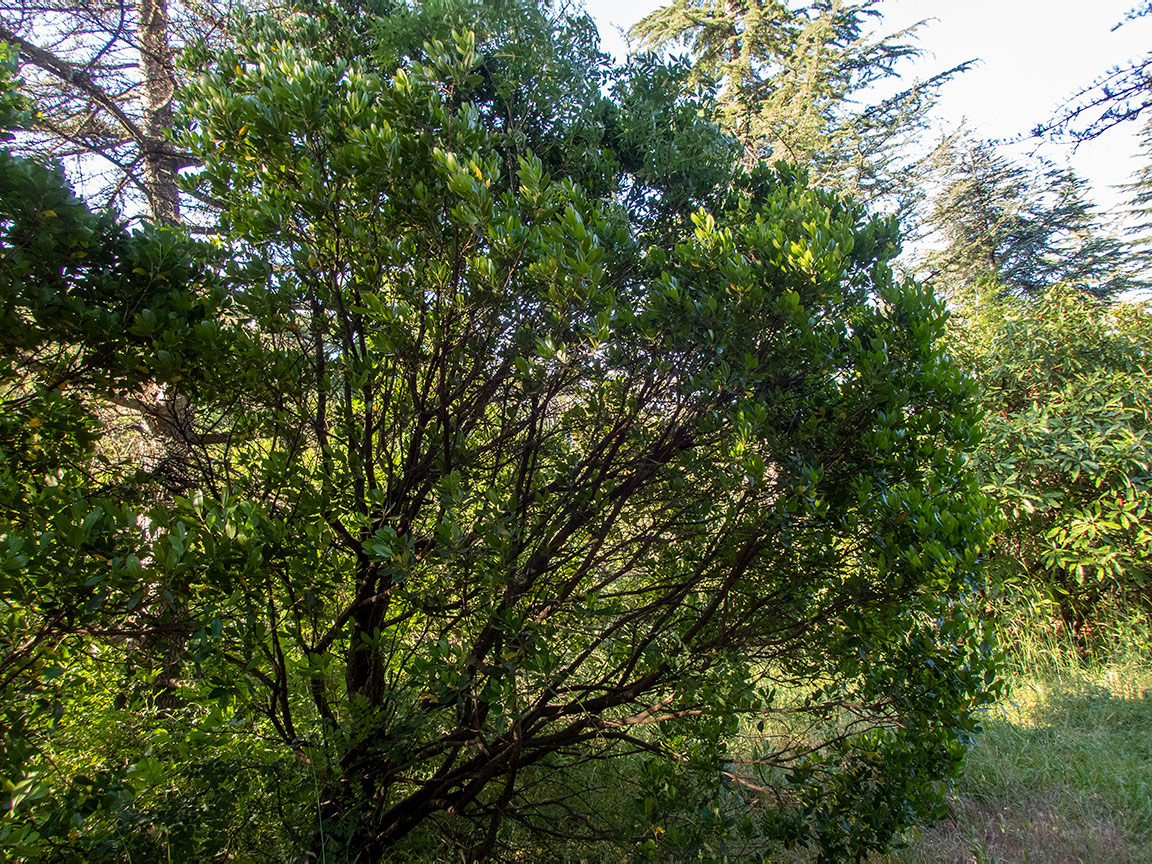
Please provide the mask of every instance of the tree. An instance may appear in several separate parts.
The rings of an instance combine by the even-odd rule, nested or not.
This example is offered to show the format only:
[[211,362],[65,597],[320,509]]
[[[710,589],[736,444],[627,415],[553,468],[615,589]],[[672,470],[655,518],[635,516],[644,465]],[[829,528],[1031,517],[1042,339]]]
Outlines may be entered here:
[[87,190],[90,197],[104,206],[116,206],[165,224],[177,224],[189,202],[180,200],[179,171],[190,166],[190,156],[174,145],[172,135],[178,86],[183,73],[177,58],[188,45],[205,44],[218,50],[227,39],[230,18],[238,11],[230,0],[203,2],[175,0],[36,0],[32,2],[5,0],[0,3],[0,39],[16,48],[25,89],[37,107],[33,120],[14,143],[18,154],[66,162],[70,179]]
[[[181,378],[171,359],[176,348],[192,369],[209,366],[212,330],[203,323],[220,304],[207,251],[169,230],[146,227],[130,234],[111,213],[94,214],[73,194],[59,171],[0,150],[0,500],[0,716],[6,732],[0,748],[0,833],[6,854],[22,859],[91,860],[111,848],[155,856],[163,841],[146,830],[174,828],[149,812],[149,767],[145,753],[131,766],[118,760],[125,748],[123,735],[156,731],[137,718],[154,710],[155,681],[163,673],[164,645],[177,626],[171,614],[172,583],[150,561],[172,541],[154,529],[167,522],[149,465],[117,455],[109,404],[138,406],[142,392],[173,385]],[[197,777],[173,772],[176,787],[159,790],[159,805],[190,819],[189,793],[197,807],[221,794],[204,782],[203,765]],[[145,414],[157,432],[204,448],[212,434],[178,427],[176,413]],[[0,114],[6,127],[22,122],[29,112],[14,96],[7,63],[0,81]],[[68,839],[82,826],[87,845]]]
[[924,133],[939,87],[969,65],[963,64],[880,100],[860,100],[872,86],[899,78],[900,62],[920,55],[912,42],[916,27],[883,38],[871,38],[867,27],[880,17],[877,0],[816,2],[800,6],[776,0],[678,0],[641,19],[630,34],[642,47],[659,48],[682,44],[690,49],[695,75],[721,82],[722,124],[744,144],[747,165],[763,159],[782,160],[809,170],[815,184],[846,192],[862,202],[883,205],[906,216],[918,199],[916,140]]
[[1145,285],[1129,244],[1100,230],[1099,218],[1084,196],[1083,181],[1070,170],[1044,165],[1033,171],[997,153],[992,143],[972,141],[962,133],[944,141],[937,152],[935,169],[941,189],[933,198],[926,225],[944,241],[944,247],[925,256],[925,266],[954,290],[973,291],[992,281],[1007,290],[1026,295],[1038,295],[1056,283],[1068,283],[1098,297],[1110,296]]
[[151,217],[170,224],[179,220],[179,199],[175,176],[182,163],[169,138],[176,76],[166,0],[144,0],[139,4],[123,0],[79,6],[47,0],[37,4],[14,4],[0,7],[0,38],[14,46],[34,76],[27,82],[37,104],[37,121],[29,146],[55,157],[95,154],[114,168],[106,193],[108,199],[119,197],[129,183],[135,185],[145,197]]
[[[61,164],[73,184],[83,188],[90,201],[168,226],[188,221],[204,224],[213,217],[194,211],[212,207],[210,202],[191,200],[180,191],[179,172],[193,167],[194,157],[177,146],[172,135],[179,81],[186,73],[177,60],[183,48],[193,44],[210,53],[227,43],[229,21],[236,12],[230,0],[210,3],[157,0],[103,0],[79,3],[68,0],[39,0],[35,2],[0,2],[0,38],[15,47],[24,91],[37,110],[10,146],[16,154]],[[149,467],[163,480],[167,494],[186,491],[206,464],[193,450],[200,441],[194,399],[173,384],[113,397],[113,404],[137,412],[132,445],[147,450]]]
[[[139,558],[145,584],[163,584],[192,621],[176,713],[150,716],[150,690],[128,690],[121,705],[143,717],[149,784],[178,791],[177,776],[205,786],[226,770],[234,789],[274,774],[286,814],[278,842],[333,860],[404,854],[481,859],[526,846],[559,858],[566,843],[612,842],[636,855],[695,855],[707,841],[739,858],[778,840],[814,844],[828,861],[882,849],[909,820],[933,813],[993,679],[988,654],[964,608],[986,522],[962,452],[977,440],[969,382],[940,348],[946,313],[924,288],[892,279],[895,227],[784,170],[739,170],[728,138],[704,120],[709,108],[670,86],[679,72],[638,60],[603,91],[592,23],[532,4],[452,2],[395,7],[361,46],[331,38],[341,15],[249,20],[232,50],[193,59],[209,69],[182,100],[188,112],[180,142],[203,166],[190,181],[220,203],[224,262],[204,269],[228,290],[187,289],[184,317],[145,301],[127,334],[159,342],[148,357],[161,381],[186,385],[226,443],[203,446],[208,469],[187,496],[153,507]],[[129,793],[93,798],[87,821],[113,849],[154,842],[147,832],[106,827],[166,823]],[[221,836],[240,857],[272,842],[240,816],[231,825],[172,828],[173,856],[193,857]],[[49,840],[82,855],[88,838],[61,839]],[[89,710],[107,697],[77,684]],[[60,723],[76,723],[65,693]],[[41,801],[65,796],[48,782]]]
[[1129,234],[1128,241],[1133,248],[1132,254],[1136,261],[1146,269],[1152,264],[1152,120],[1144,126],[1141,135],[1141,142],[1143,153],[1143,166],[1136,172],[1132,181],[1122,187],[1127,193],[1127,215],[1129,222]]
[[[1152,53],[1142,58],[1117,65],[1068,99],[1056,111],[1053,118],[1033,129],[1033,136],[1052,135],[1065,135],[1078,143],[1096,138],[1118,125],[1139,118],[1152,104]],[[1113,30],[1137,19],[1152,15],[1152,4],[1146,2],[1134,8]]]
[[1129,609],[1148,609],[1149,555],[1152,537],[1146,526],[1152,490],[1152,448],[1147,429],[1150,383],[1147,367],[1152,341],[1152,330],[1146,308],[1128,303],[1104,303],[1068,286],[1054,286],[1032,300],[990,292],[960,311],[955,344],[980,385],[988,432],[977,454],[985,489],[1002,513],[993,562],[1004,583],[1041,591],[1053,601],[1066,622],[1078,629],[1096,620],[1101,605],[1114,602]]
[[[0,4],[0,37],[16,48],[24,89],[37,110],[13,143],[19,153],[67,165],[73,178],[106,208],[123,207],[164,226],[181,223],[183,206],[177,175],[193,162],[172,140],[176,93],[180,76],[177,55],[182,44],[219,47],[232,12],[228,3],[172,3],[167,0],[101,0],[77,4],[68,0]],[[105,402],[104,419],[108,419],[110,405],[131,410],[135,422],[118,420],[122,437],[118,447],[144,451],[144,466],[160,484],[152,484],[153,495],[166,496],[184,492],[197,482],[208,467],[201,450],[213,437],[199,432],[194,399],[177,381],[151,381],[130,393],[102,391],[90,395]],[[156,687],[169,698],[174,697],[168,682],[178,678],[181,628],[169,621],[169,656]],[[178,606],[168,610],[168,618],[182,617]],[[161,592],[163,604],[173,598]]]

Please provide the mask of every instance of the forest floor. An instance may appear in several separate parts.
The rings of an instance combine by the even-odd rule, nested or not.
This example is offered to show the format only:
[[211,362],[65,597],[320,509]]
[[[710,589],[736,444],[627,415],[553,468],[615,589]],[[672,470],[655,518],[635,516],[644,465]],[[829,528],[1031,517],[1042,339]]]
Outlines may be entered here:
[[951,818],[909,833],[905,850],[873,860],[877,864],[936,864],[940,862],[1053,862],[1106,862],[1112,864],[1152,862],[1152,671],[1147,634],[1130,634],[1118,658],[1103,662],[1087,660],[1067,648],[1030,646],[1008,662],[1006,697],[987,712],[982,732],[969,756],[964,776],[957,784],[950,800]]

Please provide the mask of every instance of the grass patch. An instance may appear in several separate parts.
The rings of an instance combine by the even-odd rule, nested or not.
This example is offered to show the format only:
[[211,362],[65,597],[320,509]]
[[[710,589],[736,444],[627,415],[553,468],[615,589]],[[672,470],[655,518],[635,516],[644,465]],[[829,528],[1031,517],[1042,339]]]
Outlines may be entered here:
[[1095,650],[1087,655],[1056,629],[1036,622],[1030,636],[1012,644],[1008,663],[1006,699],[986,712],[983,732],[968,757],[965,774],[952,791],[949,820],[910,833],[906,850],[873,860],[895,864],[927,864],[931,862],[1152,862],[1152,644],[1147,629],[1130,622],[1097,640]]

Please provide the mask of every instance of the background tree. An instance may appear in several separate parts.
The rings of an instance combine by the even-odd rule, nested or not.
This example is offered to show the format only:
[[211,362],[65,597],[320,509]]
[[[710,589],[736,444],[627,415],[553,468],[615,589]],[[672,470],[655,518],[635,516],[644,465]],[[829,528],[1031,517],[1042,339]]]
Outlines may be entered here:
[[935,156],[935,174],[940,190],[932,197],[925,227],[943,241],[943,247],[924,255],[924,265],[950,290],[973,291],[994,281],[1008,291],[1037,296],[1056,283],[1067,283],[1101,298],[1144,286],[1141,267],[1128,242],[1104,231],[1091,204],[1086,200],[1083,181],[1069,170],[1042,164],[1032,170],[999,154],[991,143],[973,141],[962,132],[943,142]]
[[[187,153],[178,150],[172,136],[177,86],[181,74],[176,58],[180,46],[193,43],[219,46],[232,11],[229,4],[171,3],[166,0],[99,0],[93,3],[46,0],[32,3],[0,3],[0,37],[17,49],[23,88],[36,108],[33,118],[12,144],[19,154],[64,163],[73,179],[104,207],[123,207],[135,216],[143,212],[156,224],[177,225],[183,216],[178,172],[191,164]],[[184,492],[210,469],[202,454],[206,440],[197,428],[196,399],[176,381],[153,380],[131,392],[92,394],[105,401],[104,420],[115,420],[122,433],[118,448],[142,451],[148,469],[160,483],[153,491],[166,495]],[[177,680],[179,632],[173,627],[168,671],[156,685],[171,698],[173,688],[162,682]],[[131,419],[113,416],[117,408],[131,411]]]
[[179,200],[176,176],[182,161],[169,140],[176,75],[167,0],[142,0],[78,5],[50,1],[43,3],[9,5],[0,9],[0,38],[17,48],[26,73],[26,85],[37,106],[37,120],[27,143],[29,150],[56,158],[96,155],[113,169],[103,189],[107,200],[120,197],[130,183],[143,195],[153,219],[171,223],[179,220]]
[[[72,182],[100,207],[119,207],[133,217],[143,215],[159,224],[176,225],[189,215],[189,206],[204,206],[181,195],[178,173],[194,161],[172,138],[178,84],[185,74],[176,57],[185,46],[195,44],[217,51],[227,40],[230,20],[235,11],[231,3],[171,2],[167,0],[102,0],[80,3],[58,0],[0,4],[0,38],[15,47],[24,91],[35,109],[32,119],[9,146],[19,155],[60,162]],[[128,396],[121,394],[113,404],[136,413],[133,419],[119,423],[126,433],[125,446],[145,450],[151,469],[171,493],[186,491],[206,465],[197,451],[199,436],[194,397],[172,382],[163,388],[155,383]],[[210,217],[193,215],[192,221],[204,222]]]
[[630,33],[641,47],[659,48],[683,45],[689,49],[695,75],[721,82],[721,123],[744,144],[746,165],[763,159],[782,160],[809,170],[813,183],[845,192],[859,200],[906,216],[918,200],[918,140],[925,130],[939,87],[969,65],[963,64],[880,99],[860,99],[871,87],[900,78],[900,63],[921,55],[913,43],[916,27],[881,38],[868,32],[880,19],[878,0],[818,2],[800,6],[773,0],[677,0],[642,19]]
[[1135,174],[1132,180],[1123,187],[1127,197],[1128,242],[1132,249],[1131,253],[1140,266],[1147,270],[1152,267],[1152,121],[1148,121],[1141,133],[1142,166]]
[[[1056,110],[1051,120],[1037,126],[1033,131],[1033,136],[1048,135],[1066,136],[1077,142],[1095,139],[1119,124],[1139,118],[1152,104],[1152,53],[1142,58],[1117,65],[1070,98]],[[1152,15],[1152,3],[1145,2],[1133,8],[1113,29],[1117,29],[1133,21]]]
[[[139,453],[122,454],[109,405],[138,404],[142,394],[178,383],[194,394],[196,369],[209,368],[215,330],[205,324],[218,302],[207,251],[170,231],[148,227],[130,234],[111,213],[94,214],[74,195],[58,171],[0,150],[0,523],[0,716],[6,732],[0,748],[0,834],[6,854],[22,859],[91,860],[98,855],[160,857],[166,842],[196,830],[204,847],[217,852],[231,842],[215,820],[193,830],[204,802],[228,808],[246,791],[242,777],[223,785],[211,767],[173,764],[163,773],[134,736],[190,732],[186,715],[158,706],[156,695],[166,689],[168,649],[173,633],[188,635],[172,613],[180,579],[150,563],[180,535],[167,537],[158,529],[169,524],[160,492]],[[175,426],[176,415],[148,415],[158,431],[205,449],[213,435]],[[19,118],[9,109],[4,125]],[[199,847],[174,843],[190,853]],[[6,75],[4,97],[12,94]],[[173,365],[177,353],[187,365]]]
[[65,161],[70,181],[85,188],[92,200],[102,206],[116,205],[136,215],[142,211],[159,223],[174,224],[182,220],[179,171],[189,165],[189,155],[175,146],[172,137],[176,93],[183,73],[176,58],[185,46],[203,43],[219,48],[228,36],[230,18],[238,9],[231,0],[207,2],[172,0],[40,0],[13,2],[0,2],[0,39],[16,48],[25,90],[35,104],[35,118],[12,145],[18,154]]

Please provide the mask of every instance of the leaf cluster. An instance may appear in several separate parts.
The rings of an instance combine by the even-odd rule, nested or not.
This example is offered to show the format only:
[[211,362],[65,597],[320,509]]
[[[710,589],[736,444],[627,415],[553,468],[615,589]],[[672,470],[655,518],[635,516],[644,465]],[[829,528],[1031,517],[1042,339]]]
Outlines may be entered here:
[[1142,607],[1147,601],[1149,469],[1147,360],[1150,334],[1146,310],[1137,304],[1101,304],[1070,287],[1055,287],[1034,300],[986,297],[968,313],[960,338],[984,395],[987,436],[978,453],[985,491],[997,502],[1002,518],[997,546],[1021,578],[1050,591],[1067,619],[1075,623],[1091,619],[1094,606],[1116,592],[1128,603]]

